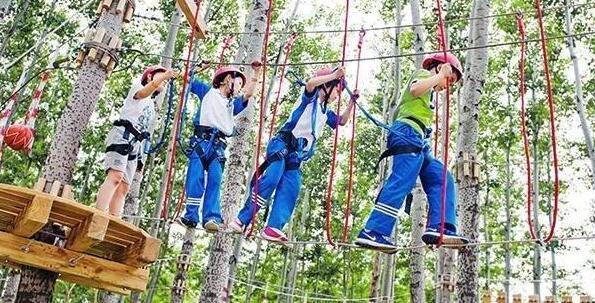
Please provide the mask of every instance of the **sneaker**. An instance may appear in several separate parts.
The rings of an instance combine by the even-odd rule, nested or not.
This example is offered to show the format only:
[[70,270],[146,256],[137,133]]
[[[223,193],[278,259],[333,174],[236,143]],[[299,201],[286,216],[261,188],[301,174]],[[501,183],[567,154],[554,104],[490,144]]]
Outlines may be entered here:
[[188,228],[196,228],[197,224],[196,222],[193,222],[188,219],[184,218],[186,217],[181,217],[179,220],[179,222],[183,225]]
[[280,230],[270,227],[267,226],[262,230],[261,235],[265,240],[275,243],[285,244],[288,240],[287,236]]
[[216,220],[212,219],[208,220],[203,226],[207,233],[215,233],[219,232],[220,226],[220,225]]
[[363,229],[359,234],[355,242],[356,245],[366,248],[380,251],[385,253],[392,254],[396,253],[398,248],[390,238],[379,233],[375,232],[371,230]]
[[[467,238],[459,235],[455,232],[445,228],[442,243],[448,245],[462,245],[467,244],[471,241]],[[438,244],[440,236],[440,228],[427,228],[422,236],[422,240],[425,244],[430,245],[434,245]]]
[[237,217],[233,222],[229,224],[229,227],[233,233],[239,234],[243,234],[245,229],[245,227],[242,223]]

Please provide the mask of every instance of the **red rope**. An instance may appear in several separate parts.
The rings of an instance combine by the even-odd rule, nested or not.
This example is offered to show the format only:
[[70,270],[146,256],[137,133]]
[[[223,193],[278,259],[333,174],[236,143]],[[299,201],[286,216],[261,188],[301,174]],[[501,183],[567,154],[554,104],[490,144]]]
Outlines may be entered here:
[[[354,174],[355,144],[356,122],[356,107],[354,106],[352,110],[352,122],[353,120],[350,147],[349,174],[346,207],[344,211],[344,221],[342,238],[342,242],[346,243],[348,238],[349,224],[349,218],[351,214],[352,208],[353,180]],[[359,33],[359,39],[357,47],[357,59],[358,57],[356,73],[355,89],[357,92],[359,85],[360,63],[361,53],[363,45],[364,39],[363,39],[366,33],[362,28]]]
[[[447,167],[448,163],[449,131],[449,121],[450,99],[450,91],[449,89],[450,83],[447,83],[446,92],[444,126],[443,165],[442,178],[441,207],[440,237],[436,246],[440,247],[443,243],[446,215],[446,203],[447,181],[447,176],[448,172]],[[443,53],[445,59],[446,61],[447,55],[446,34],[444,20],[442,14],[442,9],[440,0],[436,0],[438,18],[439,36],[438,38],[439,42],[439,46]],[[438,108],[437,104],[440,102],[436,102],[436,110],[438,116]],[[436,137],[436,145],[437,143],[437,135]]]
[[266,14],[267,16],[267,21],[264,39],[264,43],[262,57],[262,76],[263,76],[261,89],[260,104],[259,121],[257,133],[257,138],[255,147],[256,155],[254,161],[255,172],[254,177],[255,183],[253,192],[256,194],[248,193],[252,199],[252,216],[250,229],[246,237],[250,237],[253,233],[257,211],[256,205],[256,199],[255,195],[258,195],[258,190],[259,184],[258,180],[260,176],[259,175],[258,165],[260,161],[260,154],[262,133],[264,122],[265,104],[265,94],[266,70],[268,47],[272,15],[272,12],[274,8],[274,0],[269,0],[269,7]]
[[276,93],[275,101],[273,107],[272,116],[269,129],[269,133],[268,140],[271,139],[275,128],[277,111],[278,111],[278,106],[280,102],[280,96],[285,72],[291,52],[293,48],[294,43],[298,36],[298,32],[293,32],[289,37],[284,47],[284,59],[283,64],[281,67],[280,74],[279,87]]
[[[333,153],[331,163],[331,168],[329,176],[326,199],[326,220],[325,225],[327,240],[328,243],[333,246],[335,245],[332,238],[331,214],[332,206],[332,199],[333,187],[334,175],[336,166],[336,162],[338,142],[339,128],[340,124],[338,120],[336,127],[334,136],[333,149]],[[342,50],[342,54],[341,65],[344,67],[345,63],[347,40],[348,26],[349,8],[349,0],[346,0],[346,9],[344,23],[344,30]],[[341,103],[341,94],[339,94],[337,105],[337,115],[340,115]]]
[[[535,5],[540,33],[541,48],[543,60],[544,71],[546,79],[546,83],[548,102],[550,128],[553,158],[554,178],[554,191],[553,195],[554,200],[553,211],[549,234],[547,236],[544,240],[546,243],[551,241],[554,235],[557,221],[559,194],[559,172],[557,150],[557,145],[555,119],[555,109],[552,84],[547,51],[547,39],[543,21],[542,9],[540,0],[536,0]],[[528,212],[529,218],[528,222],[532,239],[537,239],[538,233],[535,229],[534,224],[530,216],[531,210],[531,205],[529,202],[528,207]]]
[[223,39],[223,46],[219,56],[219,63],[217,68],[221,68],[223,64],[224,60],[225,52],[229,49],[231,45],[235,40],[234,36],[232,35],[230,35]]
[[[529,144],[527,127],[525,95],[526,91],[525,76],[525,66],[526,42],[522,42],[520,50],[519,69],[519,92],[521,103],[521,131],[523,139],[524,152],[526,161],[527,179],[527,216],[532,239],[536,238],[534,230],[532,226],[531,211],[532,198],[531,177],[531,165]],[[516,18],[518,30],[521,42],[526,40],[525,27],[522,17],[519,13]]]
[[[174,126],[172,130],[172,134],[174,137],[180,127],[182,111],[184,107],[186,90],[187,89],[191,58],[195,40],[195,27],[191,26],[190,40],[188,50],[185,66],[185,70],[183,80],[183,85],[180,94],[180,105],[176,114],[177,116]],[[168,207],[170,194],[172,189],[172,185],[175,174],[174,173],[174,164],[175,166],[177,144],[175,144],[175,140],[172,140],[173,144],[172,143],[171,159],[167,167],[167,177],[165,194],[163,204],[162,214],[161,215],[163,219],[167,220],[168,216]],[[194,17],[195,21],[198,17],[201,0],[195,1],[197,8]]]

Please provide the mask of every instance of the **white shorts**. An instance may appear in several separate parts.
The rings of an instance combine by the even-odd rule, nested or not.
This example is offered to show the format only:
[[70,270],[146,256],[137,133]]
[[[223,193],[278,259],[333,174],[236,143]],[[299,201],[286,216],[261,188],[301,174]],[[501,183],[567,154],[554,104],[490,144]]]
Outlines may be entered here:
[[[123,183],[131,184],[132,181],[137,168],[139,155],[141,148],[141,142],[133,142],[133,151],[128,155],[123,155],[117,152],[113,151],[106,152],[104,162],[104,169],[107,171],[111,169],[119,171],[124,173]],[[112,127],[106,139],[106,147],[115,144],[128,144],[129,140],[133,138],[133,134],[129,134],[129,139],[124,138],[124,127]]]

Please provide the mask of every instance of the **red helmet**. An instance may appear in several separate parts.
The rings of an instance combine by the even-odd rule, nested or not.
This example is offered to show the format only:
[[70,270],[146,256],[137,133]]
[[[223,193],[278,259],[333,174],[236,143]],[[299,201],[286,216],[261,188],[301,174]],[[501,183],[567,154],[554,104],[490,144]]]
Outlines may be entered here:
[[463,75],[463,69],[461,64],[459,60],[456,56],[449,52],[446,53],[446,59],[443,52],[432,54],[425,57],[422,63],[422,67],[425,69],[429,69],[434,63],[449,63],[457,75],[457,82],[461,79]]
[[212,79],[212,85],[217,88],[220,84],[220,83],[228,74],[232,74],[233,78],[240,76],[242,79],[245,86],[246,81],[246,77],[243,72],[241,72],[238,68],[230,66],[226,66],[217,69]]
[[153,76],[155,73],[160,72],[166,72],[167,70],[168,69],[160,65],[155,65],[153,66],[147,67],[143,73],[141,78],[141,82],[143,85],[146,84],[148,79],[149,75]]
[[27,126],[22,124],[13,124],[7,128],[5,135],[5,141],[7,145],[11,148],[16,151],[25,151],[30,149],[33,142],[34,136],[34,130]]

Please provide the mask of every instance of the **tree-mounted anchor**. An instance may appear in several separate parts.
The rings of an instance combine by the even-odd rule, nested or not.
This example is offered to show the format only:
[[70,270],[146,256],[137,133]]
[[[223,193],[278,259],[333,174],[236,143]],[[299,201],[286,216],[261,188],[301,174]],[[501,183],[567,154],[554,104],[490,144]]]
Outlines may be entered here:
[[99,60],[99,65],[104,68],[109,76],[119,62],[118,53],[122,45],[122,40],[114,34],[113,36],[106,34],[105,28],[98,28],[94,29],[89,29],[86,34],[85,38],[76,60],[76,68],[80,67],[86,58],[92,62]]
[[455,174],[457,181],[461,182],[465,178],[471,178],[473,186],[474,185],[478,184],[480,179],[480,167],[481,165],[476,154],[469,153],[465,152],[460,152],[458,156],[455,168]]
[[122,16],[122,21],[126,23],[130,22],[133,16],[135,8],[135,0],[101,0],[97,8],[96,14],[101,15],[104,10],[110,10],[115,5],[115,13]]

